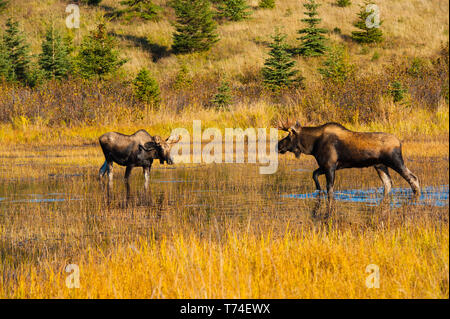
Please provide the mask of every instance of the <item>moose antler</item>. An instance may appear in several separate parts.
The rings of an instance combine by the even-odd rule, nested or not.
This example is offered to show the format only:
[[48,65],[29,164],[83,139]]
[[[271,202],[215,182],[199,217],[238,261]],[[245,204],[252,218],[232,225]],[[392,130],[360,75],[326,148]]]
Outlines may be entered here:
[[291,121],[288,119],[283,122],[280,120],[278,120],[277,126],[277,130],[278,129],[289,132],[288,131],[292,126],[292,121]]
[[176,139],[172,136],[169,136],[166,141],[169,144],[173,144],[178,143],[181,139],[181,135],[179,135]]

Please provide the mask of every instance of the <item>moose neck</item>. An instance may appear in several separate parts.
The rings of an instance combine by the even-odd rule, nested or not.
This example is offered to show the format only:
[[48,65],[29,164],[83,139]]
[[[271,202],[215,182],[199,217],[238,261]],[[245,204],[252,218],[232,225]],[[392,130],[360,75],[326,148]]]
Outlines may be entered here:
[[303,127],[300,132],[298,141],[298,145],[302,153],[309,155],[311,155],[313,151],[316,140],[320,137],[321,133],[322,133],[320,129],[315,127]]

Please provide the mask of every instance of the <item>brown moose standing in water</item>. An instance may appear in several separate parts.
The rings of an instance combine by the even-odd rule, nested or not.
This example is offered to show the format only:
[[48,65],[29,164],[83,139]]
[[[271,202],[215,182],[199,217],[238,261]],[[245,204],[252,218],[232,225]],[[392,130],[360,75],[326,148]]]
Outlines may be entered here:
[[111,186],[113,179],[113,164],[114,162],[122,166],[126,166],[125,176],[124,177],[128,188],[128,183],[131,172],[134,167],[143,167],[145,182],[144,186],[147,190],[150,177],[150,170],[154,159],[159,159],[161,164],[165,162],[172,166],[173,162],[170,152],[172,145],[178,142],[181,138],[175,139],[171,136],[165,140],[158,136],[152,136],[144,130],[140,130],[131,135],[127,135],[115,132],[108,132],[99,137],[99,141],[105,157],[105,161],[99,171],[99,180],[107,173],[109,181],[108,185]]
[[313,173],[313,178],[317,190],[321,190],[318,177],[325,173],[329,200],[333,195],[333,188],[336,170],[347,168],[367,167],[374,166],[384,185],[384,195],[388,194],[392,186],[392,181],[388,171],[388,167],[400,174],[410,185],[415,195],[420,195],[419,179],[405,166],[402,155],[401,142],[391,134],[379,132],[353,132],[336,123],[329,123],[315,127],[302,127],[298,121],[294,126],[279,123],[278,128],[290,133],[278,142],[278,153],[283,154],[289,151],[294,153],[297,158],[303,153],[314,156],[319,166]]

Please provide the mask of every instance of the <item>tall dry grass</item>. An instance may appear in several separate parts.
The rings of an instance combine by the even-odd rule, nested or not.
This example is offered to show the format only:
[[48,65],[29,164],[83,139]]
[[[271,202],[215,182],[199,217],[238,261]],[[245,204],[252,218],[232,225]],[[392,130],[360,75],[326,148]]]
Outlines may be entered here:
[[[152,168],[150,192],[143,191],[143,178],[140,170],[135,170],[131,178],[131,193],[127,194],[122,180],[124,169],[116,166],[114,187],[109,193],[97,182],[98,169],[104,160],[99,147],[15,146],[1,149],[0,189],[0,298],[11,298],[449,298],[448,242],[448,207],[433,206],[433,199],[419,205],[406,199],[399,207],[391,205],[391,196],[378,206],[338,201],[330,212],[325,199],[321,201],[283,197],[287,194],[311,193],[314,188],[311,173],[316,166],[312,157],[302,156],[299,161],[292,156],[281,156],[278,171],[272,175],[259,175],[257,165],[249,164],[210,165],[196,164],[176,165],[174,170],[158,164]],[[426,137],[422,142],[407,142],[404,146],[406,164],[420,179],[422,187],[448,184],[448,138],[437,140]],[[335,191],[349,189],[373,189],[382,185],[374,170],[370,168],[338,171]],[[71,263],[79,266],[80,288],[67,288],[65,267]],[[376,264],[380,271],[380,288],[367,288],[367,265]],[[400,176],[392,171],[394,187],[410,187]],[[39,202],[47,198],[57,198],[63,201]]]
[[[13,278],[5,281],[0,276],[0,297],[5,298],[448,298],[448,257],[448,225],[441,228],[425,224],[418,224],[407,221],[402,229],[368,230],[360,233],[349,230],[329,229],[287,231],[283,234],[275,236],[269,232],[261,236],[251,234],[230,232],[220,241],[209,239],[194,233],[190,235],[177,234],[157,241],[151,238],[143,238],[128,244],[117,244],[108,254],[98,247],[90,247],[77,256],[80,278],[80,288],[68,288],[65,281],[69,274],[60,269],[56,270],[43,262],[39,268],[24,266],[16,268]],[[366,266],[377,264],[380,270],[380,288],[368,288],[365,281],[371,272],[366,272]]]
[[[288,90],[277,96],[273,96],[263,90],[258,80],[233,89],[234,104],[227,110],[219,111],[211,107],[210,101],[214,87],[220,80],[214,76],[198,77],[189,87],[175,88],[170,84],[161,86],[163,101],[159,109],[152,109],[136,99],[130,86],[120,81],[86,81],[78,79],[63,82],[51,81],[37,88],[29,88],[0,84],[0,131],[3,143],[86,143],[93,143],[106,129],[123,130],[130,133],[134,130],[145,128],[154,134],[167,135],[175,127],[191,127],[193,119],[202,120],[205,126],[220,127],[271,127],[279,118],[290,117],[296,118],[306,125],[315,125],[329,121],[340,122],[354,129],[381,129],[406,137],[418,134],[440,135],[448,132],[448,45],[428,60],[397,59],[381,69],[379,74],[360,74],[350,78],[345,83],[311,82],[306,90]],[[400,81],[408,91],[402,103],[394,103],[389,91],[394,81]]]
[[[262,88],[260,70],[268,50],[267,45],[274,26],[282,25],[291,45],[296,45],[296,30],[300,28],[304,9],[300,0],[278,1],[276,9],[270,10],[255,9],[250,20],[220,23],[218,30],[221,40],[207,53],[176,56],[170,52],[173,14],[165,1],[158,2],[164,9],[160,20],[156,22],[111,20],[108,24],[110,32],[118,38],[123,55],[129,59],[120,78],[107,82],[87,82],[77,79],[61,82],[49,82],[35,89],[0,84],[0,135],[3,143],[92,143],[106,128],[130,132],[138,128],[147,128],[155,134],[168,134],[174,126],[189,126],[193,119],[200,119],[214,126],[252,126],[269,127],[278,117],[291,116],[313,125],[329,121],[337,121],[352,127],[365,129],[380,128],[404,136],[416,134],[442,134],[448,131],[448,42],[448,1],[379,1],[386,40],[381,46],[361,46],[348,40],[361,1],[355,1],[350,8],[340,8],[329,3],[323,3],[319,11],[325,27],[331,30],[339,26],[341,33],[330,33],[330,40],[345,44],[348,48],[350,62],[355,64],[355,74],[344,84],[328,83],[321,78],[317,70],[324,58],[312,59],[296,58],[299,67],[306,79],[305,90],[290,90],[274,97]],[[39,47],[49,18],[64,27],[66,1],[29,1],[12,1],[9,10],[0,17],[0,24],[10,15],[20,20],[35,53],[41,52]],[[142,66],[148,67],[160,83],[162,94],[161,110],[151,110],[135,99],[129,81]],[[74,31],[75,44],[79,44],[83,35],[93,28],[102,15],[108,16],[118,5],[116,1],[106,0],[98,7],[81,6],[81,29]],[[231,110],[217,112],[211,108],[211,101],[223,76],[230,80],[233,99]],[[403,102],[394,104],[389,92],[392,81],[400,81],[409,92]],[[173,84],[182,64],[188,66],[188,77],[193,81],[180,88]]]

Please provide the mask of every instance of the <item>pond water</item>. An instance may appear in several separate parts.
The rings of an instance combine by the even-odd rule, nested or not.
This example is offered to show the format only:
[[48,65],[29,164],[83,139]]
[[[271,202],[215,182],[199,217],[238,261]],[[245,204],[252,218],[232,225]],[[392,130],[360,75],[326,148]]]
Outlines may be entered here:
[[[389,194],[385,197],[383,192],[383,188],[357,189],[335,191],[334,199],[338,201],[360,203],[364,203],[371,206],[379,205],[384,200],[389,200],[392,207],[398,207],[405,204],[418,205],[426,205],[440,207],[449,206],[449,185],[443,185],[439,186],[427,186],[422,188],[420,197],[415,198],[410,188],[393,188]],[[327,196],[324,192],[314,191],[316,192],[301,194],[293,194],[283,195],[283,197],[301,199],[299,200],[323,198]]]
[[[123,182],[125,168],[114,165],[114,184],[109,190],[106,186],[106,179],[99,183],[98,170],[103,162],[102,154],[96,145],[83,148],[68,148],[58,152],[58,156],[45,156],[40,150],[33,153],[37,156],[30,155],[29,151],[2,157],[0,170],[0,244],[10,249],[13,256],[24,243],[36,250],[36,259],[40,254],[60,250],[75,252],[79,247],[93,244],[104,245],[145,236],[159,237],[180,232],[196,232],[200,237],[212,231],[220,237],[230,228],[243,226],[244,232],[283,233],[287,227],[304,227],[324,223],[319,217],[327,212],[327,201],[320,200],[327,195],[314,192],[314,183],[311,176],[316,164],[311,157],[303,157],[299,160],[286,156],[281,156],[277,173],[268,175],[260,175],[258,164],[178,164],[171,166],[155,164],[151,171],[149,189],[144,191],[144,177],[141,169],[133,170],[128,188]],[[383,202],[382,184],[373,168],[339,170],[336,175],[334,208],[336,220],[347,227],[378,225],[386,212],[394,217],[409,214],[435,216],[437,222],[448,217],[449,193],[448,159],[442,158],[429,161],[424,157],[407,162],[408,167],[420,178],[422,192],[420,198],[414,199],[408,184],[395,173],[391,173],[395,187]],[[325,178],[321,177],[320,182],[325,187]]]

